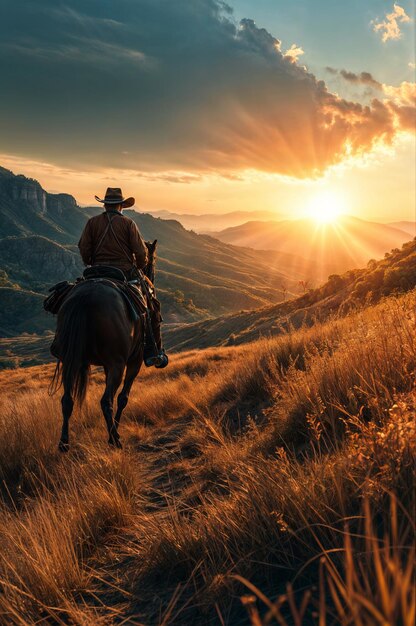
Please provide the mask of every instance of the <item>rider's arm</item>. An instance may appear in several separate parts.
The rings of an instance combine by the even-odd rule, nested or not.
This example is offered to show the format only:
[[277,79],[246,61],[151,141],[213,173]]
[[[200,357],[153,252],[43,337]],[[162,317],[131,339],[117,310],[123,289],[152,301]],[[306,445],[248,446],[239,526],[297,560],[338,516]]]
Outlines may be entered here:
[[93,245],[92,238],[91,225],[89,220],[83,230],[78,246],[82,259],[85,265],[90,265],[92,262]]
[[131,221],[129,234],[130,240],[130,250],[134,253],[136,261],[136,265],[138,269],[142,269],[146,265],[147,261],[147,250],[146,246],[134,221]]

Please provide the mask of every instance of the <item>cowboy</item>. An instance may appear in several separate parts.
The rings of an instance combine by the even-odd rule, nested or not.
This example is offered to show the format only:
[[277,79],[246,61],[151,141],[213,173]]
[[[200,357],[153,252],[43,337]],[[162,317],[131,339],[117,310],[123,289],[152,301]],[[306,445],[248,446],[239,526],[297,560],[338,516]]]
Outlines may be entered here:
[[[147,249],[135,222],[122,214],[122,209],[132,207],[135,203],[135,199],[131,197],[125,199],[120,188],[108,188],[103,200],[96,196],[96,200],[104,205],[104,212],[89,219],[85,226],[78,244],[81,256],[85,265],[110,265],[122,270],[127,280],[137,279],[138,270],[142,270],[147,262]],[[159,303],[154,296],[149,303],[151,322],[154,337],[155,349],[151,350],[146,346],[144,361],[147,366],[164,367],[168,364],[168,358],[162,345],[160,325],[161,319]]]

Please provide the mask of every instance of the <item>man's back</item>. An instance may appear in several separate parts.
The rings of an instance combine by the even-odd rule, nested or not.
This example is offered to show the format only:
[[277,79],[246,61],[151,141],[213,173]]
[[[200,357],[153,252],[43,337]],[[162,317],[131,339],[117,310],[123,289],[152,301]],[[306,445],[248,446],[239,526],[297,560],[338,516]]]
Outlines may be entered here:
[[139,231],[134,221],[117,211],[110,210],[89,219],[81,236],[78,246],[83,260],[86,265],[101,264],[110,265],[128,272],[134,264],[140,269],[145,266],[147,258],[147,250]]

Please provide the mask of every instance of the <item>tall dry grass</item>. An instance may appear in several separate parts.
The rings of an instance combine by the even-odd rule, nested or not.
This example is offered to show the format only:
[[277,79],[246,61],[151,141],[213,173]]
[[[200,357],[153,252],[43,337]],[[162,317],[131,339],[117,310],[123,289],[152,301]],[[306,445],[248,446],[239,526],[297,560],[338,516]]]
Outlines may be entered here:
[[[414,487],[415,429],[415,294],[408,294],[354,315],[243,346],[176,355],[165,372],[143,371],[135,385],[120,432],[126,447],[120,452],[107,448],[104,423],[99,411],[100,374],[96,372],[85,407],[76,410],[71,424],[72,448],[67,457],[56,452],[60,423],[59,399],[47,397],[47,381],[38,368],[0,377],[5,394],[0,419],[0,472],[2,503],[0,507],[0,623],[151,624],[320,624],[409,624],[415,605],[412,585]],[[11,377],[18,393],[10,389]]]
[[[331,623],[361,626],[369,624],[400,624],[410,626],[414,625],[416,604],[414,577],[415,546],[409,544],[409,529],[399,532],[398,503],[393,494],[390,500],[390,511],[386,510],[390,531],[381,540],[373,526],[373,516],[368,500],[364,500],[362,525],[364,534],[351,533],[346,521],[343,534],[344,540],[343,549],[323,550],[319,562],[318,588],[315,602],[310,590],[305,591],[299,599],[295,596],[292,583],[287,584],[286,592],[273,601],[248,580],[238,576],[234,577],[244,585],[249,593],[241,598],[253,626],[265,626],[273,624],[302,626],[311,603],[313,607],[312,615],[317,617],[321,626]],[[414,533],[414,520],[409,519],[409,525]],[[261,615],[260,605],[267,610]]]

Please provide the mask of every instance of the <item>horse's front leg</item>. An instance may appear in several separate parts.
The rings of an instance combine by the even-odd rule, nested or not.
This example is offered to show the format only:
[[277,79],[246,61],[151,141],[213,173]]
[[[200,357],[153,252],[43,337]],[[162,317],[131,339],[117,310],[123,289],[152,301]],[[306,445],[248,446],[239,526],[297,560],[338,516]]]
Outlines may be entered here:
[[106,423],[109,436],[109,444],[120,448],[122,447],[115,423],[113,419],[113,403],[115,394],[122,381],[124,366],[117,365],[110,368],[106,369],[106,388],[101,400],[101,406]]
[[69,420],[73,410],[73,401],[70,390],[65,389],[61,401],[63,418],[63,422],[61,436],[58,447],[61,452],[67,452],[69,449]]

